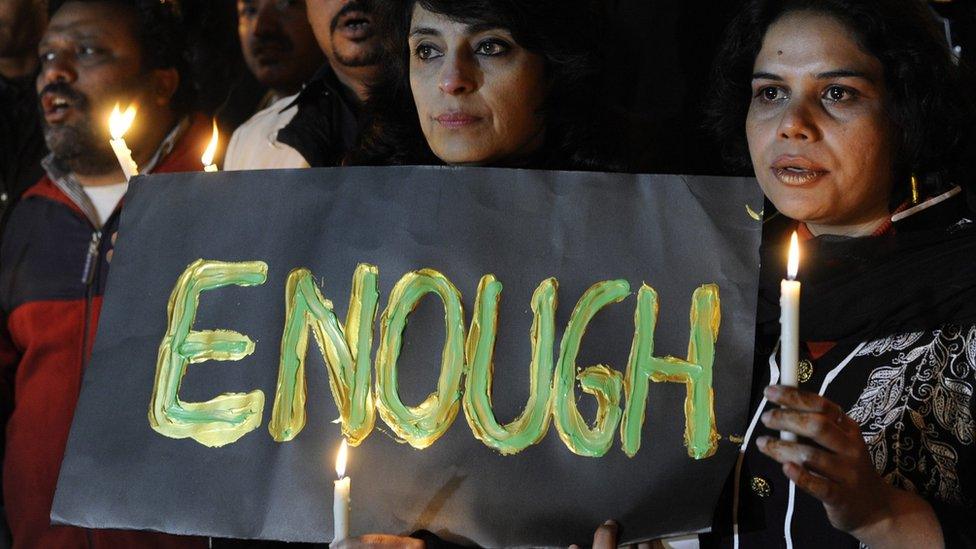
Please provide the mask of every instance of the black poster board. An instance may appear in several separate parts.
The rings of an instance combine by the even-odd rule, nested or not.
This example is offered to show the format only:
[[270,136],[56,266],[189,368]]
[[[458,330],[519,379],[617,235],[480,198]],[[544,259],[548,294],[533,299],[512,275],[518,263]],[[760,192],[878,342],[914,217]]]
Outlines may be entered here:
[[[159,175],[134,179],[128,194],[91,363],[86,373],[51,516],[56,524],[293,541],[326,541],[332,538],[333,459],[341,437],[326,364],[312,335],[308,335],[306,423],[290,442],[276,442],[269,431],[286,321],[286,283],[294,269],[306,267],[323,298],[331,301],[339,323],[346,323],[354,272],[361,263],[376,266],[378,297],[372,352],[378,354],[383,317],[393,286],[407,273],[432,268],[456,286],[464,312],[460,324],[469,332],[481,278],[491,273],[502,283],[490,402],[500,424],[519,416],[529,398],[533,293],[544,279],[558,279],[553,361],[558,360],[569,318],[584,292],[603,280],[624,283],[622,300],[598,310],[584,332],[575,366],[607,365],[625,387],[641,284],[654,288],[659,303],[652,355],[688,358],[692,296],[704,285],[714,284],[721,299],[712,377],[716,434],[712,450],[693,459],[685,438],[687,384],[679,382],[649,382],[640,447],[632,458],[623,453],[619,427],[602,457],[584,457],[571,451],[552,422],[541,441],[513,455],[503,455],[476,438],[461,403],[465,379],[459,383],[457,415],[442,436],[422,450],[403,443],[379,413],[370,435],[351,451],[347,473],[352,481],[351,534],[408,532],[422,528],[489,546],[562,545],[587,539],[600,521],[611,516],[627,524],[627,537],[634,540],[704,530],[737,452],[736,438],[745,428],[752,361],[761,223],[749,213],[761,208],[762,197],[753,179],[444,168],[341,168],[337,169]],[[173,331],[167,309],[179,278],[198,259],[233,263],[263,261],[264,279],[202,291],[191,331],[230,330],[253,340],[252,352],[235,361],[205,360],[188,365],[177,393],[181,403],[203,402],[225,393],[261,392],[265,402],[253,429],[218,448],[162,434],[149,425],[158,363]],[[445,306],[436,294],[427,294],[408,318],[397,363],[397,395],[405,406],[416,406],[437,388],[446,339]],[[576,383],[565,402],[575,403],[586,424],[593,426],[598,403]],[[190,354],[206,337],[180,347]],[[370,368],[370,387],[376,387],[378,373]],[[618,408],[627,406],[623,389]]]

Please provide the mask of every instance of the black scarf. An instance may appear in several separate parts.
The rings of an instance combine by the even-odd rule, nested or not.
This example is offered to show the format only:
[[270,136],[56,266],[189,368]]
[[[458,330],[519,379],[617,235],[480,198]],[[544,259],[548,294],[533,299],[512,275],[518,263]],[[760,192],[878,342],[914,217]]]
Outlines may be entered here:
[[[803,284],[801,297],[800,336],[802,341],[837,342],[853,339],[862,341],[899,333],[934,329],[946,323],[964,324],[976,322],[976,219],[966,206],[965,198],[960,195],[895,224],[894,230],[878,237],[848,238],[821,236],[802,243],[800,280]],[[788,236],[796,223],[785,219],[770,221],[764,229],[758,318],[760,338],[776,338],[779,334],[779,281],[785,276]]]

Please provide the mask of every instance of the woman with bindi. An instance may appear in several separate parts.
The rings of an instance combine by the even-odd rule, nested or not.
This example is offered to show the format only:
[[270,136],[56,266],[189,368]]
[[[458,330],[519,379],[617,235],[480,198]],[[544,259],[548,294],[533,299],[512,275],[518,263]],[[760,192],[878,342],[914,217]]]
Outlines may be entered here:
[[585,26],[593,21],[578,2],[496,0],[398,0],[384,4],[382,18],[389,31],[384,77],[372,87],[368,103],[372,123],[361,141],[362,147],[349,156],[348,164],[432,164],[559,169],[599,169],[611,166],[598,151],[588,115],[593,109],[597,56]]
[[[957,66],[925,3],[912,0],[752,0],[733,23],[716,63],[711,111],[713,126],[732,160],[750,164],[771,206],[766,210],[751,417],[744,429],[740,457],[716,510],[713,532],[700,538],[702,547],[955,547],[976,544],[976,310],[976,218],[965,201],[971,178],[965,147],[972,145],[973,107],[964,67]],[[778,385],[779,281],[786,272],[788,235],[796,230],[802,240],[799,387]],[[602,527],[598,537],[604,547],[614,543],[611,527]],[[798,435],[796,442],[780,438],[783,431]]]

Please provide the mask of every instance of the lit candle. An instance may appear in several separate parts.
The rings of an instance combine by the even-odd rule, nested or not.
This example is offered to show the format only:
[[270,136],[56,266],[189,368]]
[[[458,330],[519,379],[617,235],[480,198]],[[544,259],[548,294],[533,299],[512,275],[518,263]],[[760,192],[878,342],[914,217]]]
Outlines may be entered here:
[[[799,264],[799,249],[797,233],[794,231],[791,237],[787,269],[788,279],[781,280],[781,292],[780,305],[781,309],[780,368],[780,385],[796,387],[798,383],[799,335],[799,314],[801,283],[796,280]],[[796,437],[795,433],[783,431],[780,438],[784,440],[795,441]]]
[[116,155],[127,181],[132,177],[138,174],[138,168],[124,139],[124,135],[130,128],[134,120],[136,113],[136,108],[130,104],[124,113],[121,112],[119,104],[117,102],[109,119],[109,126],[111,137],[110,143]]
[[338,542],[348,537],[349,526],[350,494],[350,478],[345,476],[348,448],[346,441],[343,439],[336,461],[336,471],[338,478],[334,483],[334,500],[333,504],[334,524],[334,538],[333,543]]
[[205,151],[201,157],[201,161],[204,166],[204,172],[218,172],[217,166],[213,163],[217,148],[219,135],[215,119],[213,122],[213,130],[212,137]]

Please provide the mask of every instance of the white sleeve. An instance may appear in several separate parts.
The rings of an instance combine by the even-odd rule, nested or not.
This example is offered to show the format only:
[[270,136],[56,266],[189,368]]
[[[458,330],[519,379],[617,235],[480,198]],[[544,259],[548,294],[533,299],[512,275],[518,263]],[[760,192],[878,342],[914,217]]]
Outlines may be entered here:
[[277,140],[277,132],[291,121],[297,113],[298,107],[291,104],[297,96],[290,96],[278,100],[267,108],[255,114],[235,131],[228,146],[223,167],[224,171],[243,170],[301,168],[308,168],[309,165],[297,150]]

